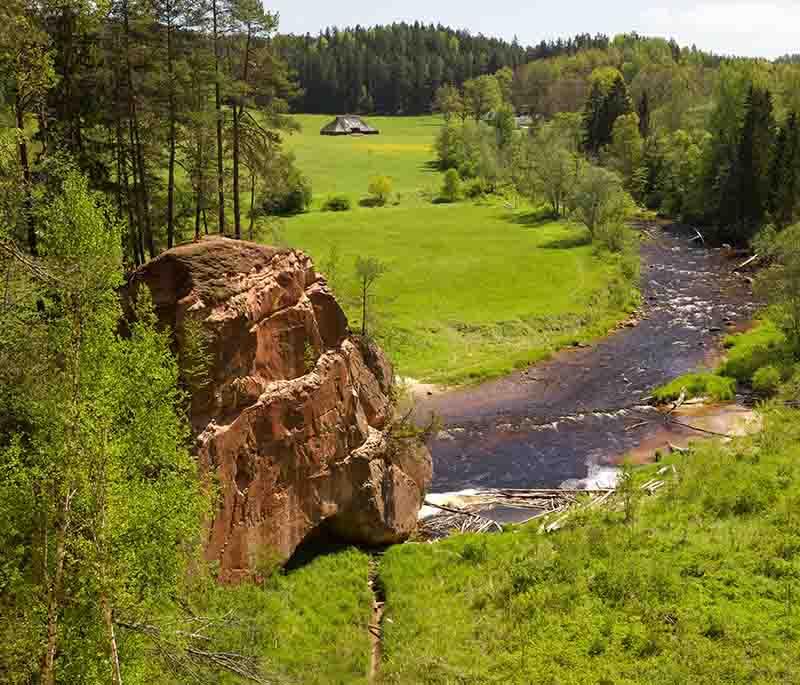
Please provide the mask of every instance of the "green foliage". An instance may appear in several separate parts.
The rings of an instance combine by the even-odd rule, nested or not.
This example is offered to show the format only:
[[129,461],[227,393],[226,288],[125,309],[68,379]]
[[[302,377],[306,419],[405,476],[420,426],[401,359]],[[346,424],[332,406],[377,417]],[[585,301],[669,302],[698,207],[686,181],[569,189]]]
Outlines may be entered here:
[[463,98],[466,111],[477,121],[481,121],[489,114],[497,111],[503,101],[502,95],[498,81],[493,75],[482,75],[465,82],[463,88]]
[[800,223],[777,234],[771,234],[761,239],[761,246],[773,260],[772,265],[760,273],[756,282],[756,290],[769,304],[769,315],[783,333],[792,352],[796,355],[800,355]]
[[686,399],[701,397],[706,397],[719,402],[731,401],[735,398],[736,384],[735,379],[711,373],[694,373],[682,376],[655,390],[652,394],[654,401],[660,404],[664,404],[677,401],[683,392]]
[[742,383],[750,383],[753,377],[759,368],[780,362],[787,358],[786,339],[782,332],[770,321],[762,321],[753,329],[742,334],[728,337],[725,342],[727,349],[726,358],[719,370],[720,374],[733,378]]
[[370,181],[368,189],[373,203],[379,206],[383,206],[388,202],[391,197],[393,186],[392,179],[387,176],[380,175],[373,177]]
[[445,174],[440,197],[447,202],[455,202],[461,197],[461,181],[458,172],[454,169],[449,169]]
[[573,216],[588,229],[593,240],[602,226],[622,224],[632,212],[634,205],[630,197],[625,191],[619,176],[601,167],[586,164],[581,171],[570,199]]
[[[275,215],[290,215],[300,213],[308,210],[312,204],[313,196],[312,185],[310,179],[298,171],[292,161],[286,161],[283,165],[271,164],[268,177],[266,173],[262,179],[264,190],[261,196],[262,207],[265,213]],[[289,160],[290,158],[283,156],[283,158]]]
[[326,199],[322,207],[323,211],[339,212],[344,211],[349,211],[352,207],[352,201],[350,197],[345,195],[335,195]]
[[771,396],[777,393],[782,380],[782,375],[780,369],[771,365],[760,368],[753,376],[752,382],[753,388],[756,392],[763,396]]
[[[9,522],[0,527],[0,586],[3,590],[1,632],[9,650],[0,651],[0,671],[13,673],[23,681],[55,673],[59,682],[100,681],[110,669],[107,657],[111,638],[104,612],[135,619],[170,606],[178,592],[189,563],[197,560],[201,519],[206,513],[206,501],[201,492],[194,462],[187,451],[188,429],[178,409],[185,399],[177,387],[179,372],[167,334],[158,331],[148,290],[140,292],[128,337],[118,335],[121,310],[117,290],[122,281],[120,225],[112,220],[113,212],[77,172],[69,171],[41,214],[43,257],[31,268],[18,271],[0,317],[4,362],[0,377],[0,400],[8,412],[0,423],[0,519]],[[4,637],[11,628],[18,634],[11,640]],[[28,331],[20,337],[19,326],[24,322]]]

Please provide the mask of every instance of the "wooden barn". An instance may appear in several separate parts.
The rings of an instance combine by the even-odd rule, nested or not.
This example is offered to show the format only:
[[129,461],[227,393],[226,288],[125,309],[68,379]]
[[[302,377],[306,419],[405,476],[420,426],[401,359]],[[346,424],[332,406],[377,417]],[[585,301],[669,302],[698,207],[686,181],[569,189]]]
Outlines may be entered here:
[[337,136],[344,135],[374,135],[379,134],[379,131],[368,124],[360,117],[355,115],[345,115],[343,116],[338,116],[332,121],[321,129],[321,135]]

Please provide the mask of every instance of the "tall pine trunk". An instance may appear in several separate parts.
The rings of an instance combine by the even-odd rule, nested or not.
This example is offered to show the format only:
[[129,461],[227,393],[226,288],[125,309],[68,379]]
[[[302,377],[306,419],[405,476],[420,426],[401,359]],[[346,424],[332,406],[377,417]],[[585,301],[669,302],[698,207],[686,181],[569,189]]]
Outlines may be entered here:
[[225,209],[224,186],[223,138],[222,103],[220,77],[219,33],[218,18],[218,7],[217,0],[212,0],[214,58],[215,66],[215,97],[216,119],[217,151],[217,176],[218,198],[218,230],[220,234],[225,234]]
[[239,167],[240,145],[240,111],[238,106],[234,102],[233,111],[233,199],[234,217],[235,239],[241,239],[241,216],[239,190]]
[[[240,154],[241,120],[245,110],[245,104],[244,100],[247,95],[243,95],[241,105],[234,102],[233,111],[233,180],[235,235],[236,239],[241,239],[241,215],[239,191],[239,168]],[[246,89],[247,85],[249,61],[249,55],[252,42],[252,27],[248,25],[248,31],[243,63],[243,83]]]
[[24,131],[25,124],[24,117],[24,107],[19,94],[17,92],[15,102],[16,125],[19,130],[18,141],[18,153],[23,176],[24,194],[24,208],[26,220],[28,237],[28,245],[30,253],[35,256],[38,254],[38,248],[35,221],[33,214],[32,176],[30,166],[27,142]]
[[167,243],[168,249],[173,248],[175,235],[174,216],[174,204],[176,149],[176,111],[174,73],[173,37],[174,29],[171,13],[167,23],[167,52],[169,87],[169,150],[167,206]]

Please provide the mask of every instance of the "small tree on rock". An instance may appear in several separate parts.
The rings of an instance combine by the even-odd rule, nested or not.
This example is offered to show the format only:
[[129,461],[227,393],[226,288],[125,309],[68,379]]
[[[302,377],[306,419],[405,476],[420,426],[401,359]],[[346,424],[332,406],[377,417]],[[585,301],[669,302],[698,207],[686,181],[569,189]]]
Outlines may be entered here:
[[373,287],[379,279],[387,270],[387,266],[375,257],[357,257],[355,264],[355,273],[361,301],[362,317],[361,336],[366,337],[368,333],[368,318],[370,314],[370,307]]

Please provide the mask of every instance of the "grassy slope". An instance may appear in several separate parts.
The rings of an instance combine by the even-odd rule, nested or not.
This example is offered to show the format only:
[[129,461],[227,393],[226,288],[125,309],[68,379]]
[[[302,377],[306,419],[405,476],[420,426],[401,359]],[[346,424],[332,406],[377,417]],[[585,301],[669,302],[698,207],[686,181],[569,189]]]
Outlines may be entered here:
[[[210,610],[224,614],[231,612],[238,622],[230,629],[228,646],[231,651],[256,654],[262,658],[271,683],[302,683],[306,685],[366,685],[370,650],[367,626],[371,618],[373,596],[367,585],[368,571],[368,556],[360,551],[347,550],[338,553],[319,557],[304,567],[286,575],[276,574],[263,588],[246,584],[238,587],[216,588],[208,599]],[[240,679],[223,682],[240,683]]]
[[[381,576],[387,590],[384,683],[438,684],[527,683],[559,684],[788,683],[800,680],[800,612],[797,606],[800,588],[800,425],[795,412],[770,413],[765,434],[727,446],[705,444],[687,456],[673,457],[678,475],[659,497],[640,503],[632,525],[624,524],[622,511],[579,516],[572,527],[549,536],[538,535],[536,524],[496,536],[461,536],[437,545],[407,545],[391,549],[384,559]],[[638,479],[652,475],[652,468],[639,472]]]
[[[417,205],[375,209],[360,209],[345,213],[313,212],[289,220],[286,234],[290,244],[308,250],[318,265],[324,264],[333,245],[340,253],[340,271],[349,277],[356,255],[376,256],[385,261],[390,269],[377,286],[377,309],[385,314],[384,329],[391,334],[384,341],[403,375],[441,382],[471,381],[502,373],[523,362],[536,360],[557,346],[586,335],[605,333],[612,321],[620,317],[620,304],[609,304],[607,282],[616,269],[594,256],[582,229],[561,222],[538,223],[524,213],[515,213],[497,206],[479,206],[467,202],[454,205]],[[360,320],[357,307],[350,307],[353,321]],[[342,286],[339,290],[352,291],[352,287]]]

